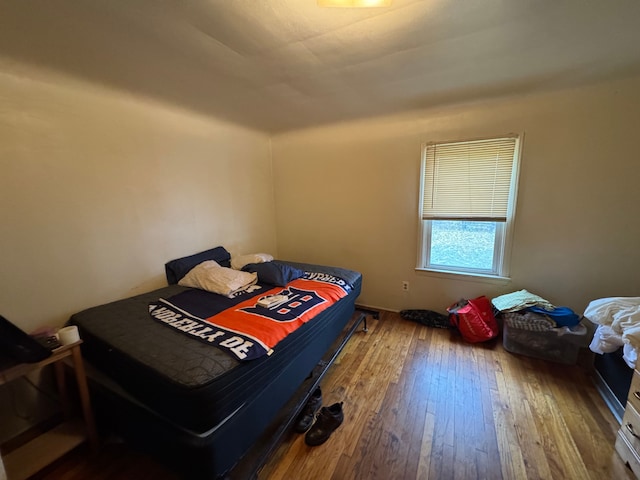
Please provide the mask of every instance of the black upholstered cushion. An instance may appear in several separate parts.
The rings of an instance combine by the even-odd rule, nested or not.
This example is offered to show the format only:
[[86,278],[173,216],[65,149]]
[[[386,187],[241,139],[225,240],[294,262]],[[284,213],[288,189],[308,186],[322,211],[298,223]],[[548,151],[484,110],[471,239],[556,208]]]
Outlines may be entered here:
[[166,263],[165,266],[166,277],[169,285],[176,284],[193,268],[204,261],[210,260],[214,260],[221,266],[226,267],[230,267],[230,263],[231,255],[224,247],[220,246],[196,254],[176,259]]
[[258,282],[265,283],[277,286],[284,286],[291,281],[300,278],[304,275],[303,271],[290,265],[285,264],[275,261],[270,262],[256,263],[252,263],[244,266],[242,270],[248,272],[257,273],[258,277]]

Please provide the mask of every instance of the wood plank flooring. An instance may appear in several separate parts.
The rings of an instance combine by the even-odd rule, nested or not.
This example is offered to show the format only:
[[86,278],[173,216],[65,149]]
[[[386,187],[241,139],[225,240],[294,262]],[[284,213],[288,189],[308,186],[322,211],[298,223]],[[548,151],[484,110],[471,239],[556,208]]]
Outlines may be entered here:
[[[521,480],[536,479],[615,480],[634,479],[614,450],[617,423],[596,390],[586,368],[562,365],[513,355],[505,351],[499,341],[478,345],[466,344],[452,331],[427,327],[402,319],[397,313],[381,312],[380,320],[369,319],[369,333],[357,332],[322,382],[324,405],[344,401],[345,421],[326,443],[317,447],[305,446],[303,435],[290,434],[260,473],[259,480],[304,479],[324,480],[379,479],[456,479]],[[96,457],[81,448],[40,474],[39,479],[145,479],[172,480],[178,478],[147,457],[128,450],[125,446],[107,444]]]
[[344,400],[345,422],[323,446],[307,447],[302,435],[291,434],[260,474],[260,480],[291,479],[474,479],[633,479],[613,449],[618,425],[601,398],[584,368],[557,364],[513,355],[503,349],[500,341],[479,345],[465,344],[454,332],[426,327],[404,320],[396,313],[383,312],[379,321],[369,321],[370,333],[356,333],[322,383],[325,405]]

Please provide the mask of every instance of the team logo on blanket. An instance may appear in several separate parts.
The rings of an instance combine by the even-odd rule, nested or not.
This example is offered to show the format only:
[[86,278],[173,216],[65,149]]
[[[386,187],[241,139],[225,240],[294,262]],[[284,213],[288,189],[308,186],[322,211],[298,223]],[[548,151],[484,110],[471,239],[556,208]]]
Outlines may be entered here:
[[242,311],[255,315],[282,322],[292,321],[302,317],[306,312],[327,301],[318,295],[315,291],[298,289],[298,288],[291,287],[278,292],[278,295],[282,295],[287,298],[283,301],[267,307],[262,307],[257,304],[242,308]]

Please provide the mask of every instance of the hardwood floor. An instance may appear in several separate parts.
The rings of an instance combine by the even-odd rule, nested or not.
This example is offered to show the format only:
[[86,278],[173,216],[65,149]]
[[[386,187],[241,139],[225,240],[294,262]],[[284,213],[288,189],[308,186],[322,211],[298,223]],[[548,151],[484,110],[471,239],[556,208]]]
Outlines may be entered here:
[[[513,355],[503,350],[500,342],[470,346],[449,330],[429,328],[403,319],[396,313],[382,312],[379,320],[369,320],[369,333],[356,333],[322,382],[324,405],[344,401],[345,421],[326,443],[317,447],[305,446],[303,435],[290,434],[259,475],[260,480],[298,479],[337,480],[366,479],[430,479],[434,480],[497,479],[574,479],[613,480],[634,478],[613,449],[618,424],[595,389],[586,369],[579,366],[567,366]],[[38,476],[42,479],[65,479],[148,478],[171,480],[177,477],[146,457],[129,451],[121,445],[106,445],[97,458],[79,449]]]
[[302,435],[291,435],[261,472],[260,480],[274,480],[294,478],[317,479],[519,479],[620,479],[633,478],[613,449],[618,426],[585,371],[577,366],[566,366],[513,355],[505,351],[499,341],[480,345],[466,344],[450,331],[425,327],[402,319],[398,314],[383,312],[379,321],[370,321],[370,333],[355,335],[323,382],[324,404],[344,400],[345,422],[323,446],[307,447]]

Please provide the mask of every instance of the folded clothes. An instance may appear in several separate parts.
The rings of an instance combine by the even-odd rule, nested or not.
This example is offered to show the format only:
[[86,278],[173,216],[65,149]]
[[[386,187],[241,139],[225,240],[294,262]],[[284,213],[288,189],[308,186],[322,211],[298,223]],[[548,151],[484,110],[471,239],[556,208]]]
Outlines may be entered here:
[[492,303],[496,309],[502,312],[512,312],[522,310],[528,307],[538,306],[548,310],[552,310],[555,309],[554,305],[545,299],[539,296],[529,292],[525,289],[522,290],[503,295],[492,299]]

